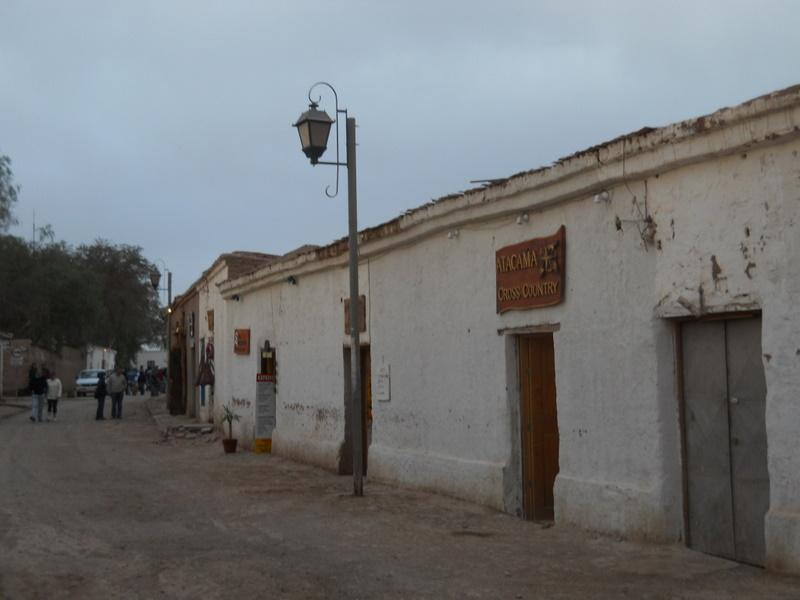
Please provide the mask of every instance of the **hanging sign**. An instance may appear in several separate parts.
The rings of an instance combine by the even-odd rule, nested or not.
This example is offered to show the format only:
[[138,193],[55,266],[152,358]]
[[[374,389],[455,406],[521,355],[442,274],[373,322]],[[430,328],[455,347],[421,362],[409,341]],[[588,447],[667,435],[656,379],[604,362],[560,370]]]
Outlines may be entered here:
[[234,334],[234,353],[241,355],[250,355],[250,329],[235,329]]
[[[358,323],[358,328],[359,332],[366,332],[366,299],[365,295],[360,295],[358,299],[357,313]],[[350,299],[346,298],[344,301],[344,319],[345,323],[344,330],[345,334],[350,334]]]
[[496,300],[497,314],[512,310],[521,310],[551,306],[561,303],[563,299],[566,252],[565,226],[561,226],[557,233],[547,237],[533,239],[499,249],[496,253]]

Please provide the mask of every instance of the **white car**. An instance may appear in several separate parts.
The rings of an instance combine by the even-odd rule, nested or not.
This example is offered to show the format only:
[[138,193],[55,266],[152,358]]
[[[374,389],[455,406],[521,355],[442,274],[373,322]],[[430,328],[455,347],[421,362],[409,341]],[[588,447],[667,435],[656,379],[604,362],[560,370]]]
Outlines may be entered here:
[[100,373],[104,373],[104,369],[88,369],[80,372],[76,378],[75,385],[76,396],[93,395],[97,386]]

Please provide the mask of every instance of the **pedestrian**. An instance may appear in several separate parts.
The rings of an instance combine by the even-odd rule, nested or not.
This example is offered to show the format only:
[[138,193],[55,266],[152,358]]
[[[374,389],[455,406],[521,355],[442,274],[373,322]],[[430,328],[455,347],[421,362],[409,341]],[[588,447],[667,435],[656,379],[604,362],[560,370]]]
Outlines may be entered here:
[[32,403],[30,420],[33,422],[41,422],[44,402],[47,390],[47,379],[44,370],[37,366],[30,379]]
[[47,380],[47,393],[48,415],[48,420],[56,421],[57,417],[57,412],[58,402],[62,394],[62,383],[54,371],[51,371]]
[[38,369],[38,365],[34,362],[30,366],[28,374],[28,391],[31,395],[33,392],[33,385]]
[[154,366],[148,369],[147,376],[147,386],[150,392],[151,396],[157,396],[158,381],[157,380],[157,372]]
[[140,395],[144,395],[147,378],[144,369],[140,364],[140,368],[138,374],[138,380],[137,380],[139,392]]
[[104,372],[100,372],[98,375],[98,382],[95,391],[94,396],[97,400],[96,420],[104,420],[104,408],[105,398],[107,394],[107,389]]
[[114,373],[109,377],[108,384],[108,392],[111,397],[112,406],[111,413],[112,418],[122,418],[122,402],[127,386],[127,379],[123,373],[122,367],[117,367]]

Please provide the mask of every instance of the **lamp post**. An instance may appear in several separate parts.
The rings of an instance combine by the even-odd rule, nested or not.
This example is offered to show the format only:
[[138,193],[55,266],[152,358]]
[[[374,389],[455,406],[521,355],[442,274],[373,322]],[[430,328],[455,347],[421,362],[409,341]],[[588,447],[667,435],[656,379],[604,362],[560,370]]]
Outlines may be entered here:
[[[356,172],[356,141],[355,137],[356,123],[354,118],[348,116],[347,109],[339,109],[337,92],[328,82],[316,82],[308,91],[309,109],[301,115],[294,125],[298,130],[304,154],[309,158],[312,165],[323,164],[336,166],[336,189],[332,195],[327,187],[325,192],[328,197],[334,197],[338,194],[339,174],[339,167],[346,167],[348,175],[349,273],[350,299],[349,308],[351,347],[350,345],[351,391],[350,401],[352,419],[351,432],[351,443],[353,463],[353,474],[354,496],[363,496],[363,483],[362,479],[363,465],[360,346],[359,335],[358,246]],[[335,122],[325,111],[318,110],[318,101],[313,101],[311,93],[318,86],[326,86],[334,94],[336,118]],[[336,123],[336,161],[327,162],[318,160],[326,149],[332,123]],[[339,158],[339,115],[344,115],[346,122],[346,160],[343,164]]]
[[154,290],[158,292],[166,290],[167,294],[167,303],[165,319],[166,323],[166,332],[165,345],[166,355],[165,359],[167,404],[169,404],[170,384],[170,364],[171,336],[170,319],[171,311],[172,289],[172,274],[167,268],[165,262],[161,259],[156,259],[162,263],[163,269],[167,276],[167,288],[159,288],[161,277],[161,273],[155,268],[150,274],[150,280]]

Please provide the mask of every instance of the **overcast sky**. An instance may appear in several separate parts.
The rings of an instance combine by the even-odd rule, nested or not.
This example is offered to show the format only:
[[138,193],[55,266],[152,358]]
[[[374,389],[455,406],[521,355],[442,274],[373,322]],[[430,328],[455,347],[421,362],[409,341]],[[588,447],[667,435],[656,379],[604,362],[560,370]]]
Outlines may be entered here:
[[[358,122],[359,228],[376,225],[428,200],[472,187],[470,180],[502,177],[551,163],[560,157],[642,127],[667,125],[800,82],[800,2],[763,0],[473,1],[217,1],[179,0],[81,1],[0,0],[0,153],[10,156],[22,192],[15,212],[21,223],[11,233],[30,237],[34,209],[37,224],[51,224],[57,237],[75,245],[99,238],[143,247],[145,256],[174,272],[174,293],[182,292],[220,253],[243,249],[281,254],[305,243],[326,244],[347,234],[345,171],[339,198],[329,200],[323,190],[336,180],[333,167],[311,167],[301,152],[293,123],[306,108],[308,87],[319,79],[331,82],[338,91],[340,103]],[[333,97],[323,94],[321,106],[333,115]]]

